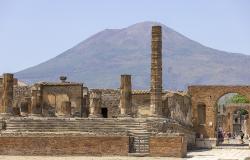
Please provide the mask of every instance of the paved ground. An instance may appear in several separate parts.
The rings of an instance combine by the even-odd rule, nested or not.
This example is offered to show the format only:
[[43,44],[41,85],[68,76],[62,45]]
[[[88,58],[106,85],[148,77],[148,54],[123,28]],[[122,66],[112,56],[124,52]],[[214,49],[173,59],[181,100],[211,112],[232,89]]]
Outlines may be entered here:
[[[188,153],[186,160],[245,160],[248,156],[250,160],[250,150],[230,149],[214,149],[212,150],[207,150],[193,151]],[[0,160],[180,160],[179,158],[175,158],[157,157],[91,157],[73,156],[69,156],[65,157],[63,156],[59,157],[47,156],[0,156]]]
[[189,152],[188,155],[188,159],[193,160],[245,160],[248,156],[250,160],[250,150],[242,149],[214,149],[212,150],[204,150]]

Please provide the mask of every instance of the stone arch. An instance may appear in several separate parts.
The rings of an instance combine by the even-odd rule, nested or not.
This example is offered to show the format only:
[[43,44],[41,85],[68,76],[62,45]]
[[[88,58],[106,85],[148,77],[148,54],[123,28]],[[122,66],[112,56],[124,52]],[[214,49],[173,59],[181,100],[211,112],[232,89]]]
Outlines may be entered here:
[[216,100],[214,102],[214,107],[216,107],[218,102],[220,98],[227,94],[234,93],[236,93],[240,95],[244,96],[248,99],[250,100],[250,96],[249,93],[244,92],[240,90],[236,90],[238,89],[234,90],[229,90],[225,92],[222,92],[216,96]]
[[[216,138],[216,124],[217,110],[216,112],[217,106],[217,102],[219,98],[228,93],[237,93],[246,96],[250,101],[250,86],[229,86],[209,85],[195,85],[193,86],[189,86],[188,88],[188,92],[191,97],[192,105],[193,118],[192,118],[195,131],[204,134],[206,138]],[[206,107],[206,119],[207,117],[206,123],[204,126],[200,126],[198,123],[197,104],[199,103],[201,102],[205,103]]]

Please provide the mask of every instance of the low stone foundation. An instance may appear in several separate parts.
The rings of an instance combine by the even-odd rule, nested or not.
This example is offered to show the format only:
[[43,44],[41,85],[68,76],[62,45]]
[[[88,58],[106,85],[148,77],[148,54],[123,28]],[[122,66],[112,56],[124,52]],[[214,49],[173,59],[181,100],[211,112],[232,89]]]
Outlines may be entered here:
[[199,148],[204,148],[208,149],[215,148],[217,144],[217,139],[215,138],[196,138],[196,147]]
[[34,132],[33,134],[3,135],[0,136],[0,154],[5,155],[70,155],[103,156],[128,156],[128,145],[129,141],[127,136],[94,136],[78,134],[56,134],[48,135],[50,134],[36,135]]
[[155,156],[164,157],[185,157],[187,153],[187,140],[186,140],[184,135],[180,134],[182,135],[162,135],[151,137],[150,138],[149,142],[150,156],[157,157]]

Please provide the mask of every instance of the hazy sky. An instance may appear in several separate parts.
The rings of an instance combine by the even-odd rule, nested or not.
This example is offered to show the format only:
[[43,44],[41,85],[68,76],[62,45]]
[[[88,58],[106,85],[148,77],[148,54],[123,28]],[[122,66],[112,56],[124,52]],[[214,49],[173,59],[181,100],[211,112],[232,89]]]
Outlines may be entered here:
[[4,72],[15,72],[40,63],[53,57],[72,47],[95,33],[107,28],[122,28],[143,21],[158,21],[185,35],[186,36],[207,46],[221,50],[250,54],[250,0],[153,0],[0,0],[0,74]]

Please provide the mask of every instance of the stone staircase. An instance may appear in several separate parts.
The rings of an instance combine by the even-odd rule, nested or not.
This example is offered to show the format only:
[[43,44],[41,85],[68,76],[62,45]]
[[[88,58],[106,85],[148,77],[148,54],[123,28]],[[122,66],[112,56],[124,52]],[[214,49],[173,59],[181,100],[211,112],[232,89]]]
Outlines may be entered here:
[[5,129],[1,130],[0,133],[32,133],[37,134],[38,132],[42,134],[43,133],[80,133],[106,135],[112,135],[116,134],[121,135],[125,135],[130,137],[130,141],[129,145],[130,151],[129,156],[145,156],[149,154],[149,142],[150,132],[148,132],[146,128],[147,124],[144,120],[133,118],[101,118],[41,118],[28,118],[16,117],[9,119],[5,120]]
[[150,132],[149,132],[143,127],[147,125],[146,124],[145,122],[142,122],[140,126],[139,126],[135,129],[131,129],[129,130],[130,142],[130,151],[129,155],[132,156],[145,156],[149,155],[149,142]]
[[126,134],[130,131],[132,131],[136,132],[137,130],[141,130],[142,127],[141,122],[139,122],[133,119],[107,119],[101,118],[91,119],[87,118],[71,119],[49,118],[39,118],[35,119],[29,118],[16,118],[12,119],[9,119],[5,121],[6,130],[3,131],[6,132],[76,132],[99,133],[117,133]]

